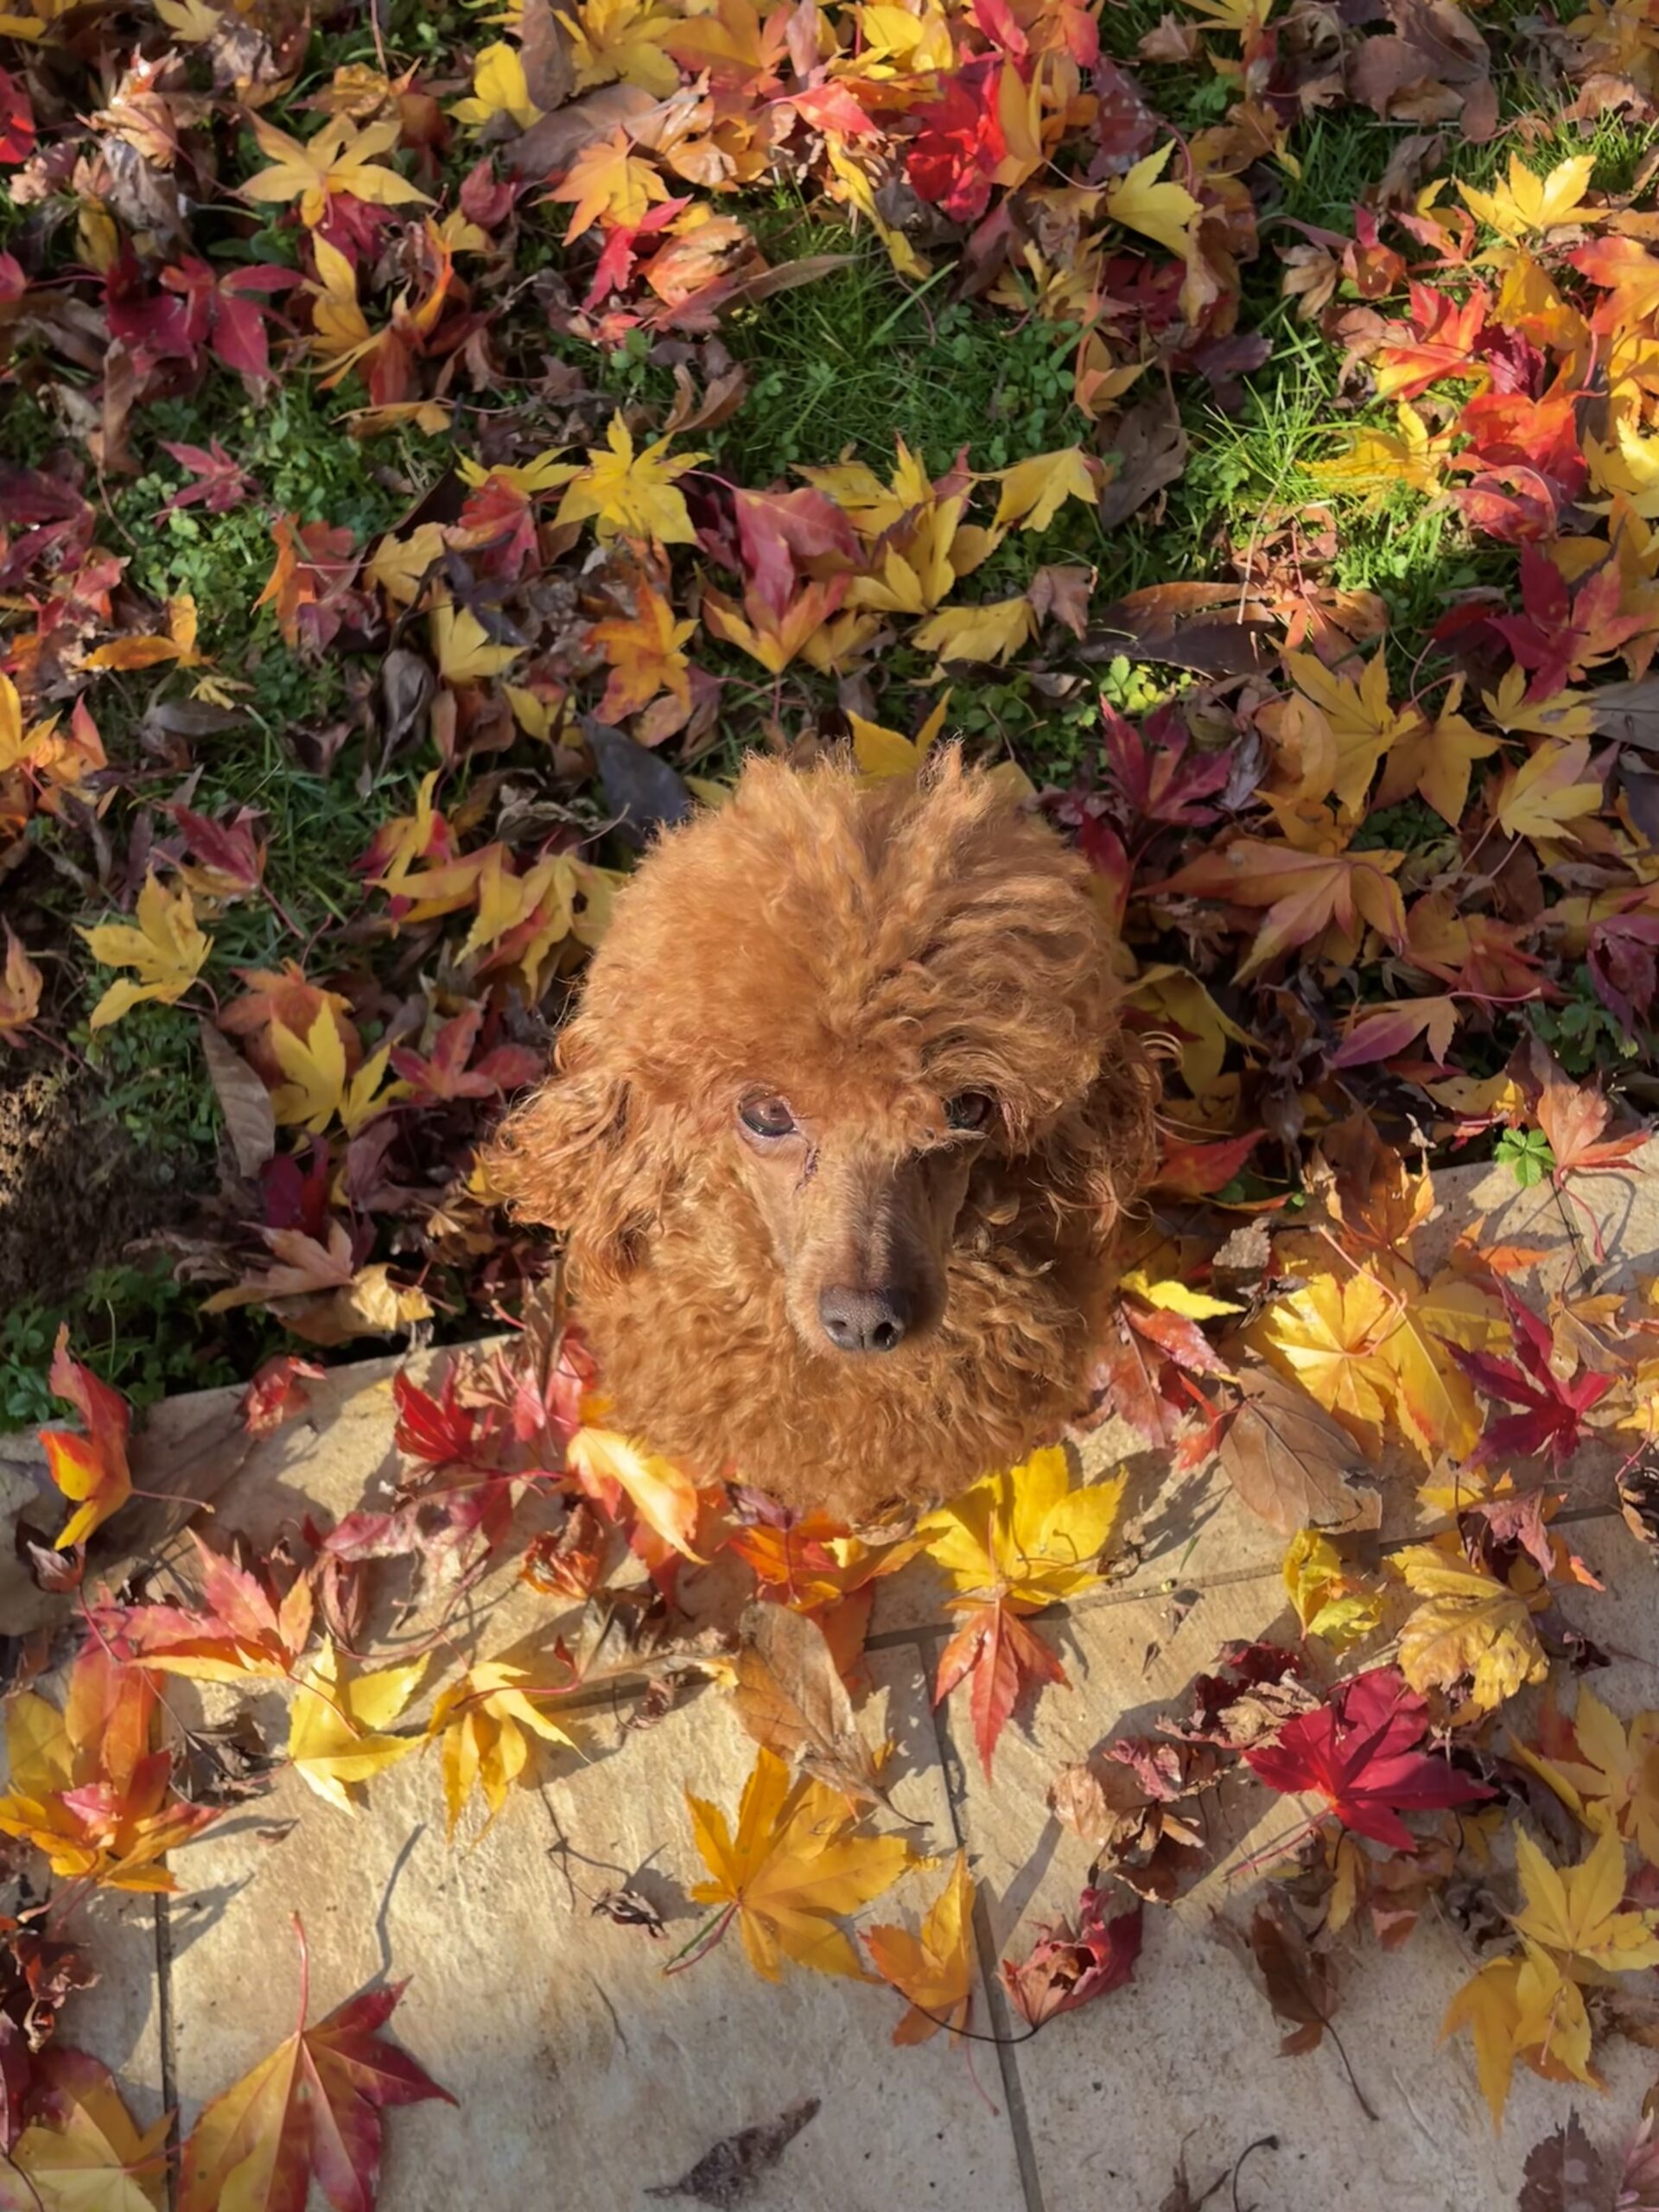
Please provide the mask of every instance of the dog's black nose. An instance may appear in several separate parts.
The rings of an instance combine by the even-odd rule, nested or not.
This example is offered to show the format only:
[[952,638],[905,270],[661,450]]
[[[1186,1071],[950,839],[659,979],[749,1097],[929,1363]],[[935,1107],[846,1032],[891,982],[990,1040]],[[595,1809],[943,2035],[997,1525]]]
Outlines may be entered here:
[[826,1336],[837,1349],[849,1352],[891,1351],[905,1338],[912,1315],[909,1294],[896,1286],[866,1290],[831,1287],[820,1292],[819,1316]]

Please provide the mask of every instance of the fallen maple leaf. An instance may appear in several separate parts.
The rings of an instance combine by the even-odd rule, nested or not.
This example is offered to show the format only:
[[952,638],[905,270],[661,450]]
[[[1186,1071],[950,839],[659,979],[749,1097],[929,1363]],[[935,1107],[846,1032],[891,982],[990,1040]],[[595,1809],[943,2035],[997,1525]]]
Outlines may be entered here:
[[1180,185],[1158,181],[1175,149],[1174,141],[1138,162],[1109,188],[1105,199],[1106,212],[1116,223],[1153,238],[1179,257],[1185,258],[1191,250],[1192,225],[1199,210],[1198,201]]
[[1333,1691],[1326,1703],[1286,1723],[1276,1744],[1247,1748],[1243,1756],[1259,1778],[1284,1794],[1317,1793],[1344,1826],[1393,1850],[1412,1852],[1417,1842],[1401,1818],[1402,1810],[1443,1809],[1471,1803],[1492,1796],[1491,1789],[1419,1747],[1429,1725],[1427,1706],[1395,1669],[1380,1667],[1351,1678]]
[[709,456],[699,451],[666,458],[670,438],[664,435],[638,453],[623,416],[618,411],[607,427],[606,448],[588,448],[588,467],[575,469],[556,518],[562,524],[593,519],[601,543],[620,534],[660,545],[696,543],[696,536],[677,480]]
[[54,2044],[32,2063],[29,2106],[36,2114],[0,2161],[0,2207],[6,2212],[161,2212],[166,2200],[166,2145],[173,2115],[166,2113],[142,2136],[134,2125],[108,2068],[80,2050]]
[[1478,2078],[1497,2131],[1501,2126],[1515,2064],[1517,2059],[1547,2079],[1579,2081],[1597,2088],[1603,2085],[1590,2066],[1591,2031],[1582,1993],[1549,1952],[1529,1944],[1521,1956],[1493,1959],[1455,1993],[1441,2025],[1441,2040],[1466,2027],[1473,2038]]
[[693,1547],[699,1510],[696,1489],[684,1471],[620,1433],[584,1425],[571,1437],[566,1449],[566,1463],[590,1497],[613,1512],[613,1500],[606,1494],[613,1485],[626,1494],[641,1520],[669,1545],[689,1559],[699,1556]]
[[1400,1637],[1400,1666],[1408,1681],[1415,1690],[1452,1689],[1468,1679],[1467,1702],[1477,1711],[1491,1710],[1529,1683],[1544,1680],[1548,1664],[1532,1620],[1534,1602],[1465,1560],[1430,1545],[1408,1546],[1392,1555],[1389,1562],[1424,1600],[1404,1623]]
[[7,955],[3,970],[0,975],[0,1042],[16,1044],[38,1015],[42,988],[41,973],[8,922],[6,925]]
[[1382,1603],[1381,1593],[1349,1567],[1333,1543],[1319,1530],[1310,1528],[1300,1531],[1287,1551],[1282,1567],[1283,1579],[1305,1636],[1316,1636],[1339,1654],[1362,1640],[1381,1624]]
[[344,1042],[332,1006],[319,1008],[305,1037],[297,1036],[277,1017],[272,1019],[266,1033],[267,1046],[287,1080],[272,1093],[272,1111],[279,1126],[299,1126],[319,1134],[337,1118],[348,1135],[353,1135],[405,1093],[407,1085],[396,1081],[377,1094],[377,1087],[386,1070],[391,1048],[385,1044],[363,1061],[354,1075],[348,1076]]
[[172,1753],[149,1749],[157,1694],[140,1671],[116,1664],[93,1643],[81,1650],[70,1673],[61,1713],[30,1691],[19,1691],[8,1700],[6,1723],[10,1789],[0,1799],[0,1834],[29,1841],[45,1854],[54,1872],[68,1881],[83,1880],[138,1893],[171,1892],[177,1886],[161,1860],[217,1817],[213,1808],[186,1804],[171,1797]]
[[337,2212],[373,2212],[378,2190],[385,2107],[435,2099],[455,2102],[410,2056],[378,2036],[408,1986],[407,1980],[364,1991],[308,2029],[309,1961],[302,1927],[295,1916],[301,1965],[299,2026],[276,2050],[206,2106],[181,2149],[177,2212],[303,2212],[313,2181]]
[[239,1681],[251,1676],[288,1680],[309,1637],[314,1612],[310,1580],[301,1574],[280,1601],[259,1577],[211,1548],[193,1530],[202,1592],[200,1610],[179,1605],[105,1605],[92,1616],[111,1653],[123,1662],[200,1680]]
[[1065,1452],[1052,1446],[1038,1452],[1020,1466],[986,1477],[946,1506],[922,1519],[916,1531],[929,1554],[950,1578],[957,1594],[949,1602],[963,1621],[941,1654],[933,1694],[938,1703],[965,1678],[971,1677],[970,1701],[976,1745],[988,1776],[997,1738],[1023,1691],[1039,1682],[1065,1682],[1064,1670],[1050,1649],[1019,1616],[1076,1595],[1100,1580],[1096,1562],[1108,1541],[1120,1507],[1125,1478],[1072,1490]]
[[60,1325],[48,1381],[54,1394],[73,1405],[86,1426],[86,1435],[54,1428],[39,1432],[52,1481],[78,1508],[56,1540],[55,1548],[61,1551],[83,1541],[125,1503],[132,1491],[127,1451],[131,1414],[124,1399],[69,1354],[67,1322]]
[[302,221],[314,231],[327,220],[330,197],[341,194],[382,206],[429,203],[430,195],[372,157],[396,147],[403,130],[397,115],[359,128],[347,118],[330,117],[308,142],[302,143],[255,115],[250,122],[260,149],[275,166],[256,174],[242,188],[246,196],[257,201],[279,204],[297,199]]
[[1033,2028],[1062,2013],[1073,2011],[1132,1981],[1143,1935],[1143,1906],[1139,1897],[1127,1911],[1104,1918],[1108,1892],[1090,1884],[1081,1892],[1075,1930],[1065,1917],[1038,1925],[1032,1950],[1023,1961],[1002,1961],[1002,1981],[1016,2009]]
[[547,1741],[575,1750],[578,1741],[531,1701],[555,1693],[527,1687],[529,1670],[501,1661],[475,1662],[461,1681],[441,1692],[426,1727],[427,1739],[440,1736],[448,1835],[452,1837],[474,1785],[481,1788],[489,1812],[480,1838],[502,1808],[511,1786],[524,1771],[531,1754],[526,1731]]
[[1637,1713],[1627,1728],[1586,1686],[1580,1688],[1575,1713],[1570,1720],[1560,1714],[1548,1692],[1540,1719],[1537,1745],[1513,1741],[1512,1755],[1542,1779],[1580,1821],[1597,1833],[1611,1830],[1635,1840],[1651,1866],[1659,1866],[1659,1712]]
[[122,979],[110,984],[91,1014],[89,1027],[95,1031],[120,1019],[140,1001],[153,999],[168,1005],[176,1003],[194,981],[212,950],[212,942],[199,928],[189,889],[182,885],[170,893],[153,872],[148,875],[136,905],[137,925],[111,922],[77,931],[98,961],[106,966],[136,968],[139,981]]
[[1586,1415],[1614,1388],[1611,1375],[1588,1371],[1563,1380],[1552,1363],[1554,1338],[1550,1328],[1500,1283],[1499,1293],[1513,1332],[1516,1360],[1505,1360],[1486,1351],[1451,1345],[1452,1356],[1482,1393],[1524,1409],[1488,1424],[1470,1464],[1478,1466],[1517,1454],[1546,1453],[1559,1469],[1584,1440]]
[[858,1834],[843,1796],[810,1777],[791,1783],[787,1765],[775,1753],[761,1747],[742,1796],[735,1838],[721,1809],[686,1792],[696,1844],[711,1878],[690,1887],[695,1901],[724,1906],[717,1925],[698,1946],[700,1957],[736,1918],[750,1964],[765,1980],[778,1980],[784,1958],[820,1972],[861,1977],[864,1969],[835,1916],[850,1914],[888,1889],[914,1861],[910,1847],[901,1837]]
[[1592,155],[1567,156],[1542,178],[1526,168],[1518,154],[1511,153],[1507,180],[1488,193],[1459,181],[1457,189],[1471,213],[1506,238],[1514,241],[1529,232],[1597,219],[1582,204],[1596,165]]
[[1524,1909],[1513,1916],[1515,1928],[1524,1940],[1555,1955],[1565,1972],[1577,1979],[1591,1979],[1596,1973],[1638,1970],[1659,1965],[1659,1910],[1622,1910],[1626,1883],[1624,1847],[1617,1833],[1610,1827],[1599,1834],[1585,1859],[1575,1868],[1559,1869],[1551,1865],[1524,1828],[1516,1831],[1516,1868],[1525,1897]]
[[288,1755],[305,1782],[327,1802],[350,1815],[355,1808],[346,1786],[365,1781],[417,1749],[421,1737],[380,1733],[403,1711],[425,1673],[426,1656],[340,1681],[334,1643],[326,1639],[294,1696],[289,1713]]
[[918,2044],[930,2039],[942,2025],[950,2028],[953,2041],[969,2017],[975,1971],[972,1918],[976,1886],[967,1871],[966,1853],[959,1851],[948,1880],[925,1915],[918,1935],[896,1925],[877,1924],[862,1930],[864,1942],[880,1976],[909,2000],[910,2008],[893,2032],[895,2044]]

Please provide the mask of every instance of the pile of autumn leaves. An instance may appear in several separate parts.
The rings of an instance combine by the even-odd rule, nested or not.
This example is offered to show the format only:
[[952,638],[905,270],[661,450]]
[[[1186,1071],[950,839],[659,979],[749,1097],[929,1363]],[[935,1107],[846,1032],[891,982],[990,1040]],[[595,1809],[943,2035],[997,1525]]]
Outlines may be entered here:
[[[1651,1542],[1656,1515],[1637,1462],[1659,1425],[1659,1320],[1650,1299],[1562,1289],[1535,1312],[1511,1285],[1542,1253],[1468,1234],[1432,1277],[1413,1258],[1433,1199],[1429,1179],[1355,1133],[1331,1138],[1324,1226],[1275,1232],[1237,1217],[1141,1241],[1124,1293],[1191,1382],[1185,1463],[1217,1448],[1247,1503],[1295,1531],[1284,1562],[1300,1645],[1234,1644],[1145,1735],[1113,1739],[1052,1778],[1050,1808],[1090,1847],[1096,1866],[1072,1918],[1048,1923],[1002,1974],[1011,2002],[1033,2029],[1133,1978],[1146,1903],[1168,1905],[1209,1872],[1207,1802],[1251,1781],[1298,1799],[1306,1817],[1274,1843],[1269,1888],[1245,1936],[1295,2050],[1316,2044],[1335,2004],[1329,1947],[1365,1923],[1391,1947],[1456,1875],[1487,1886],[1504,1814],[1541,1784],[1586,1841],[1559,1865],[1516,1824],[1516,1904],[1488,1916],[1488,1948],[1446,2022],[1469,2030],[1496,2120],[1515,2067],[1593,2085],[1592,2032],[1654,2031],[1626,1977],[1659,1964],[1659,1712],[1620,1721],[1585,1687],[1569,1719],[1550,1692],[1531,1731],[1496,1718],[1562,1656],[1595,1657],[1556,1608],[1559,1593],[1593,1579],[1551,1525],[1564,1493],[1521,1471],[1580,1462],[1599,1438],[1631,1433],[1626,1517]],[[884,1980],[906,2001],[897,2041],[966,2027],[975,1975],[972,1880],[959,1854],[917,1926],[847,1924],[930,1858],[891,1827],[889,1753],[861,1735],[851,1694],[878,1581],[921,1558],[945,1580],[958,1625],[942,1654],[934,1694],[963,1694],[987,1776],[1007,1720],[1065,1670],[1037,1615],[1097,1588],[1118,1546],[1125,1477],[1076,1486],[1058,1447],[986,1478],[896,1541],[878,1544],[817,1518],[757,1517],[592,1418],[596,1377],[576,1330],[454,1362],[436,1394],[397,1379],[404,1477],[391,1510],[357,1512],[257,1567],[197,1541],[192,1596],[160,1602],[96,1601],[61,1711],[27,1688],[9,1703],[10,1783],[0,1830],[40,1850],[59,1880],[49,1938],[35,1914],[7,1938],[16,1987],[75,1985],[58,1929],[88,1890],[169,1890],[163,1858],[202,1832],[217,1808],[181,1797],[173,1749],[151,1749],[160,1677],[287,1693],[286,1763],[336,1809],[391,1765],[435,1745],[451,1836],[476,1793],[492,1821],[535,1770],[534,1744],[580,1748],[581,1719],[561,1702],[603,1679],[586,1630],[630,1578],[671,1628],[624,1664],[725,1685],[759,1750],[738,1808],[688,1801],[708,1919],[669,1962],[683,1972],[732,1930],[762,1976],[796,1967]],[[435,1684],[431,1650],[384,1668],[358,1662],[379,1561],[419,1560],[447,1607],[486,1566],[503,1567],[553,1602],[551,1672],[475,1653]],[[270,2094],[238,2085],[210,2105],[184,2154],[188,2204],[206,2206],[237,2158],[314,2157],[296,2069],[310,2047],[334,2105],[378,2092],[344,2056],[332,2078],[318,2050],[366,2031],[359,1999],[257,2069]],[[132,1496],[128,1408],[60,1346],[53,1379],[83,1424],[44,1435],[53,1479],[74,1507],[57,1544],[73,1580],[80,1543]],[[13,2068],[12,2160],[39,2177],[82,2160],[92,2126],[140,2153],[82,2059],[33,2061],[0,2002]],[[1389,1554],[1299,1522],[1389,1439],[1417,1452],[1437,1533]],[[753,1601],[737,1632],[674,1648],[676,1606],[721,1560],[749,1569]],[[1631,1141],[1601,1135],[1601,1103],[1562,1084],[1551,1114],[1579,1116],[1579,1160],[1556,1175],[1570,1214],[1591,1175],[1624,1173]],[[245,1423],[262,1433],[304,1408],[306,1370],[288,1357],[249,1391]],[[1344,1486],[1342,1519],[1376,1527],[1377,1492]],[[410,1707],[436,1687],[425,1723],[407,1726]],[[409,2095],[441,2094],[407,2067]]]

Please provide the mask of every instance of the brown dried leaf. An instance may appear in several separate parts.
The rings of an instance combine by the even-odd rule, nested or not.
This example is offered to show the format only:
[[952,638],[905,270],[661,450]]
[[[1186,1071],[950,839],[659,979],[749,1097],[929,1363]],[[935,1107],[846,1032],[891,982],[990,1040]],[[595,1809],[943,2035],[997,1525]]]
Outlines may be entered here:
[[792,2139],[815,2118],[820,2108],[820,2101],[812,2096],[789,2107],[772,2121],[742,2130],[718,2142],[674,2183],[646,2187],[645,2195],[657,2199],[683,2196],[721,2212],[742,2203],[755,2190],[762,2176],[776,2164]]
[[1289,1538],[1308,1525],[1351,1532],[1379,1527],[1382,1499],[1373,1486],[1355,1487],[1351,1477],[1365,1481],[1351,1438],[1300,1387],[1271,1371],[1251,1371],[1238,1378],[1243,1397],[1222,1440],[1218,1453],[1224,1471],[1246,1508]]
[[746,1642],[738,1659],[734,1700],[739,1719],[753,1740],[786,1758],[798,1758],[806,1770],[859,1804],[878,1804],[894,1810],[877,1777],[873,1754],[855,1726],[851,1701],[818,1622],[779,1605],[757,1605],[750,1608],[744,1623]]

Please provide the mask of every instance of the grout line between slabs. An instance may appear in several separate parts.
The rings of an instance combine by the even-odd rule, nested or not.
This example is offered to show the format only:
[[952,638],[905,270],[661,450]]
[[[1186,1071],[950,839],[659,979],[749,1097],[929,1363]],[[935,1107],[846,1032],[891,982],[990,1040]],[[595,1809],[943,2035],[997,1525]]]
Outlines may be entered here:
[[[169,2149],[175,2154],[182,2142],[176,2092],[176,2042],[171,1986],[173,1952],[168,1899],[163,1893],[155,1897],[156,1968],[158,2029],[163,2109],[172,2115],[168,2138]],[[166,2183],[169,2212],[177,2202],[177,2168],[171,2158],[166,2169]]]
[[[1047,2212],[1015,2051],[1009,2042],[998,2040],[996,2055],[1005,2101],[1006,2116],[1016,2157],[1026,2212]],[[972,1917],[976,1960],[994,2031],[999,2038],[1008,2037],[1013,2024],[1000,1983],[1000,1951],[992,1938],[988,1905],[976,1891]],[[959,1764],[944,1712],[929,1699],[927,1710],[956,1843],[959,1849],[967,1849],[953,1778]],[[910,1637],[926,1685],[933,1680],[941,1635],[937,1632]]]

